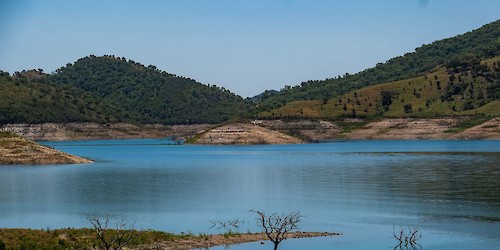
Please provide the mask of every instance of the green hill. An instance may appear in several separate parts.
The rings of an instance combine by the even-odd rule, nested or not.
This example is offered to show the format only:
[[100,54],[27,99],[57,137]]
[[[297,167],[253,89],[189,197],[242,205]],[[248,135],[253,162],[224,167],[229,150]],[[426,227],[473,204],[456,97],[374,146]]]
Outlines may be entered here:
[[79,60],[74,64],[58,69],[55,75],[48,76],[47,81],[63,86],[70,85],[86,91],[99,98],[105,99],[112,105],[124,110],[119,116],[119,120],[129,120],[141,123],[185,124],[196,123],[216,123],[221,122],[244,115],[251,107],[240,97],[223,88],[204,85],[188,78],[175,76],[159,70],[151,65],[147,67],[133,61],[111,56],[100,57],[90,56]]
[[280,91],[267,91],[247,101],[225,89],[201,84],[189,78],[181,77],[164,72],[151,65],[147,67],[131,60],[113,56],[89,56],[62,67],[52,74],[45,74],[40,70],[19,71],[13,75],[0,71],[0,124],[10,123],[81,122],[113,123],[120,122],[143,124],[161,123],[166,124],[219,123],[253,114],[262,118],[317,118],[336,119],[344,117],[432,117],[456,115],[499,115],[500,85],[499,61],[500,51],[500,19],[468,33],[419,47],[414,52],[395,58],[353,75],[349,74],[321,81],[308,81],[294,87],[286,87]]
[[409,79],[374,85],[355,90],[330,100],[313,100],[293,101],[279,108],[259,114],[260,118],[309,118],[336,119],[348,117],[374,118],[385,117],[411,117],[424,118],[450,116],[464,116],[475,115],[496,116],[500,115],[500,57],[491,59],[480,62],[475,60],[467,61],[460,63],[450,63],[425,75]]
[[0,123],[24,122],[29,123],[54,122],[76,122],[89,121],[102,123],[109,122],[156,123],[168,124],[217,123],[229,120],[234,117],[240,117],[247,114],[251,108],[250,104],[238,96],[223,88],[204,85],[188,78],[175,76],[159,70],[153,66],[146,67],[133,61],[111,56],[98,57],[94,56],[88,56],[59,69],[53,75],[46,75],[36,71],[28,71],[16,74],[12,77],[4,73],[0,80],[1,97],[0,104]]
[[473,31],[454,37],[434,42],[428,45],[424,45],[418,48],[413,52],[391,59],[384,63],[379,63],[374,67],[363,71],[353,75],[347,74],[333,78],[320,81],[309,81],[293,87],[286,87],[278,92],[269,91],[265,92],[254,99],[257,106],[257,111],[268,111],[282,106],[290,102],[302,100],[328,100],[349,92],[360,88],[377,84],[413,78],[425,75],[439,67],[446,64],[458,64],[462,62],[485,60],[500,55],[500,19]]
[[65,86],[60,86],[46,81],[46,75],[39,71],[31,70],[22,73],[18,73],[12,76],[4,72],[0,72],[0,124],[13,123],[34,123],[53,122],[57,123],[78,122],[88,122],[92,121],[100,123],[118,121],[114,114],[119,113],[117,108],[110,105],[104,101],[83,90],[69,85]]

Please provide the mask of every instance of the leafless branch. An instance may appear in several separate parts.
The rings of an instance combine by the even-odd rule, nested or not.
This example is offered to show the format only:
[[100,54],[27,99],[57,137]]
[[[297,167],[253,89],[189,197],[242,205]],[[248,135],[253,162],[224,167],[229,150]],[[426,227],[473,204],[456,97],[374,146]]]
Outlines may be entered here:
[[241,221],[238,219],[233,219],[224,221],[222,220],[210,221],[211,225],[210,229],[214,228],[218,230],[233,230],[233,229],[237,231],[239,229]]
[[103,217],[95,216],[88,216],[87,218],[92,225],[96,232],[99,243],[99,249],[112,250],[121,250],[133,240],[137,235],[136,231],[133,225],[129,225],[123,218],[117,224],[115,229],[109,228],[109,224],[110,220],[108,215]]
[[274,213],[268,216],[264,212],[251,210],[259,216],[257,219],[259,224],[262,228],[266,234],[269,239],[274,243],[274,249],[277,250],[279,243],[288,238],[288,233],[298,228],[298,224],[302,221],[302,215],[298,211],[287,214],[282,214]]
[[397,232],[394,226],[393,229],[393,235],[399,242],[399,243],[396,247],[402,248],[403,246],[406,248],[410,247],[414,248],[419,245],[417,242],[422,236],[422,235],[418,227],[419,226],[400,226],[398,231]]

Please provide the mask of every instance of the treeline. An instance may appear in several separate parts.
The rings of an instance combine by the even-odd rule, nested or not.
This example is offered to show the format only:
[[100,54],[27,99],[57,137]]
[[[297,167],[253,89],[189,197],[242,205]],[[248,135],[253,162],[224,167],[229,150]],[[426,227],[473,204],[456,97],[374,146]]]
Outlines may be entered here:
[[301,100],[328,100],[349,92],[366,86],[411,78],[425,74],[433,70],[440,65],[457,63],[459,64],[472,59],[478,61],[497,56],[500,52],[500,19],[473,31],[455,37],[434,42],[428,45],[424,45],[418,48],[413,52],[391,59],[384,63],[379,63],[374,67],[363,71],[353,75],[347,73],[341,76],[319,81],[308,81],[296,86],[287,86],[278,92],[268,91],[254,99],[258,107],[258,111],[268,111],[281,106],[292,101]]
[[10,123],[25,122],[30,123],[53,122],[81,122],[90,121],[102,123],[115,122],[179,124],[204,123],[219,123],[235,117],[240,117],[248,115],[251,109],[251,103],[223,88],[204,85],[188,78],[176,76],[159,70],[154,66],[145,66],[134,61],[112,56],[88,56],[59,69],[52,75],[43,74],[42,70],[34,70],[18,72],[11,76],[4,72],[0,78],[0,123]]

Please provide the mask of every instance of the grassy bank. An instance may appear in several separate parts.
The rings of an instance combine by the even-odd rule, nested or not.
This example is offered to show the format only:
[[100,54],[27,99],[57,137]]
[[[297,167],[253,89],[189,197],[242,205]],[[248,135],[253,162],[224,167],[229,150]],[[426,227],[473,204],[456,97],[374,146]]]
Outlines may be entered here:
[[[111,239],[118,234],[133,235],[129,244],[126,245],[127,249],[149,250],[156,249],[169,249],[186,250],[196,248],[206,248],[215,246],[235,244],[269,240],[264,233],[238,233],[230,232],[223,234],[213,235],[201,234],[197,235],[189,234],[172,234],[164,232],[149,230],[144,231],[132,230],[118,230],[106,229],[106,239]],[[24,249],[28,250],[41,249],[49,249],[53,250],[66,249],[94,249],[98,248],[102,242],[98,237],[95,229],[71,229],[67,229],[45,230],[23,229],[0,229],[0,249],[12,250],[17,249]],[[306,238],[317,237],[334,236],[341,235],[337,233],[319,232],[290,232],[287,238]]]
[[[100,242],[94,229],[57,229],[53,230],[15,229],[0,229],[0,250],[3,242],[5,249],[89,249],[98,246]],[[150,230],[144,231],[137,231],[129,230],[126,232],[135,234],[133,238],[128,246],[130,247],[162,241],[172,241],[190,238],[198,238],[202,236],[182,235],[176,235],[168,233]],[[117,234],[126,231],[111,230],[107,232],[110,238]]]

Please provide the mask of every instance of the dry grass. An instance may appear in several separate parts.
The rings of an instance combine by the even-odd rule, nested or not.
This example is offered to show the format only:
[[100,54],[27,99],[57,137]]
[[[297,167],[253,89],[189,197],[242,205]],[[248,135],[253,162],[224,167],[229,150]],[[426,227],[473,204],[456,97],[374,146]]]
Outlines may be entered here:
[[[450,82],[450,75],[445,68],[440,68],[424,76],[365,87],[327,101],[309,100],[289,102],[285,106],[257,115],[262,118],[300,118],[337,120],[345,117],[380,118],[400,118],[404,117],[427,118],[480,115],[495,116],[500,115],[500,107],[498,99],[483,106],[470,109],[466,108],[467,99],[464,94],[451,95],[449,99],[443,100]],[[485,79],[481,77],[473,78],[469,71],[467,75],[454,74],[454,84],[469,83],[473,86],[470,92],[476,95],[480,93],[484,96],[486,83]],[[392,92],[392,104],[384,106],[382,100],[382,92]],[[493,62],[497,62],[499,57],[482,62],[490,67]],[[461,82],[457,79],[460,77]]]
[[2,132],[0,135],[0,164],[60,164],[83,163],[89,163],[92,161],[67,154],[49,147],[43,146],[32,141],[30,141],[10,133]]
[[[5,244],[5,249],[51,249],[55,250],[64,249],[95,249],[99,242],[93,229],[62,229],[50,230],[14,229],[0,229],[0,241]],[[219,245],[226,245],[267,240],[265,234],[261,233],[252,233],[225,235],[188,235],[184,234],[178,235],[156,231],[148,230],[146,231],[135,231],[135,235],[137,235],[127,247],[133,249],[147,250],[152,249],[167,249],[186,250],[196,248],[206,248]],[[316,232],[294,232],[289,235],[289,238],[303,238],[340,235],[338,233]],[[116,234],[117,230],[110,230],[109,234]]]
[[[5,245],[6,249],[87,249],[91,249],[98,245],[99,242],[93,229],[69,229],[43,230],[21,229],[0,229],[0,239]],[[172,241],[190,237],[185,235],[175,235],[167,233],[148,230],[150,231],[137,231],[137,235],[131,243],[131,246],[137,246],[143,244],[149,244],[160,241]],[[116,234],[117,230],[110,230],[109,234]]]

